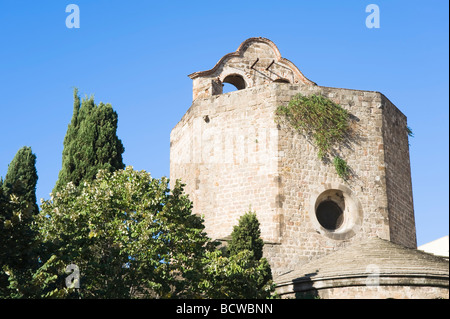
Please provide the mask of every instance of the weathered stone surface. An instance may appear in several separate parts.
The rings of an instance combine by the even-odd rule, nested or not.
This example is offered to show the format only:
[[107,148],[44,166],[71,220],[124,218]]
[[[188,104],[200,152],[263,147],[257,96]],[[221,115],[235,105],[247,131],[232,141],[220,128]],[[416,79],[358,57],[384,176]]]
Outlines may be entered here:
[[[256,212],[261,223],[263,239],[274,245],[266,245],[266,253],[271,261],[274,272],[281,272],[292,269],[302,260],[329,252],[365,238],[377,236],[412,247],[416,245],[410,178],[402,176],[409,172],[407,131],[398,129],[394,133],[399,136],[390,137],[383,119],[388,111],[404,121],[404,116],[396,110],[388,110],[395,107],[380,93],[302,85],[271,83],[195,101],[187,113],[173,130],[171,136],[171,180],[182,179],[187,185],[186,190],[194,204],[194,212],[205,216],[206,229],[212,238],[224,238],[230,234],[240,215],[251,209]],[[319,93],[331,98],[339,97],[338,102],[351,113],[354,119],[352,140],[339,150],[341,157],[345,159],[353,172],[352,178],[345,182],[337,175],[332,165],[318,160],[317,151],[308,138],[284,125],[276,125],[274,112],[277,106],[287,102],[297,93],[310,94]],[[314,201],[325,190],[346,188],[349,196],[361,207],[358,212],[360,220],[358,226],[341,236],[339,230],[332,232],[314,227]],[[389,168],[387,175],[386,163],[395,168],[398,161],[402,162],[398,170]],[[393,145],[391,141],[403,141],[407,146]],[[363,97],[369,106],[364,106],[356,97]],[[396,185],[401,182],[402,187]]]
[[[277,48],[269,39],[252,38],[243,42],[237,51],[226,55],[211,70],[190,74],[193,80],[194,100],[190,108],[171,132],[170,173],[171,180],[181,179],[186,185],[186,191],[193,203],[195,213],[204,216],[207,234],[216,239],[228,238],[241,215],[250,210],[255,211],[261,224],[262,237],[265,242],[264,252],[275,275],[295,270],[309,261],[370,238],[382,238],[409,248],[416,248],[416,239],[406,118],[384,95],[378,92],[325,87],[319,86],[309,80],[289,61],[282,58]],[[350,113],[352,130],[347,140],[333,150],[346,161],[351,169],[351,178],[345,182],[340,178],[331,164],[318,159],[317,150],[308,137],[284,124],[275,122],[275,111],[278,106],[287,104],[292,97],[300,92],[305,95],[320,94],[339,104]],[[343,222],[336,230],[327,230],[317,221],[316,210],[319,204],[328,198],[342,198]],[[227,81],[242,89],[221,95],[221,84]]]
[[371,238],[360,243],[356,243],[350,246],[317,259],[313,260],[294,271],[282,275],[275,279],[278,284],[277,290],[282,297],[287,298],[306,296],[315,296],[325,298],[449,298],[449,263],[448,259],[432,255],[415,249],[409,248],[378,238]]
[[315,84],[304,76],[292,62],[282,57],[276,45],[271,41],[265,38],[251,38],[244,41],[235,52],[227,54],[221,58],[213,68],[207,71],[196,72],[189,75],[193,82],[193,100],[208,97],[222,93],[221,84],[224,82],[231,83],[240,89],[275,82],[286,82],[295,84],[302,83],[308,85],[313,85]]

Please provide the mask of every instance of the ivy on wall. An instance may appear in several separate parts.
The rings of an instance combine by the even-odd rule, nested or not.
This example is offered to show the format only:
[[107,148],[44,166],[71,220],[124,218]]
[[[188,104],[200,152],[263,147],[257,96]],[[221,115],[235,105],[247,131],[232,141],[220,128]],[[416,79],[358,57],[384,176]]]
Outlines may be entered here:
[[[286,120],[291,127],[306,134],[311,137],[315,145],[318,149],[318,157],[324,161],[331,153],[333,146],[343,142],[348,134],[350,126],[350,117],[348,112],[338,104],[321,95],[315,95],[305,96],[301,94],[296,94],[290,101],[287,106],[279,106],[275,113],[277,123],[281,120]],[[342,179],[347,180],[350,175],[350,169],[345,160],[337,155],[333,157],[333,163],[337,173]]]

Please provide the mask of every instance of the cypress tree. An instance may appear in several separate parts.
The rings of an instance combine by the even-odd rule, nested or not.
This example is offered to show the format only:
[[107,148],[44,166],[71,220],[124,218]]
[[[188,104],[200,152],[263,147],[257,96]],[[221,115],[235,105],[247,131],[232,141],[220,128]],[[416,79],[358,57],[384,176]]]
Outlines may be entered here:
[[260,260],[263,254],[263,241],[261,238],[260,224],[255,213],[253,212],[248,212],[240,217],[238,226],[234,226],[233,231],[231,235],[232,238],[228,246],[229,251],[231,255],[236,254],[243,250],[248,250],[252,252],[255,259]]
[[64,145],[62,156],[62,169],[59,174],[59,178],[56,185],[59,186],[59,183],[66,183],[70,180],[69,173],[74,171],[75,167],[74,156],[76,149],[74,143],[78,126],[78,115],[81,104],[80,99],[78,95],[78,90],[79,89],[75,88],[73,93],[74,99],[72,120],[68,127],[64,141],[63,145]]
[[84,180],[92,181],[96,176],[99,169],[105,169],[110,172],[125,168],[122,157],[124,150],[123,144],[116,134],[118,120],[118,116],[110,104],[103,104],[95,105],[93,97],[83,99],[81,103],[78,94],[78,90],[74,88],[74,99],[73,114],[71,122],[68,127],[66,135],[64,139],[64,146],[62,160],[62,168],[59,174],[58,180],[53,191],[55,192],[65,186],[68,182],[73,182],[76,187]]
[[25,284],[29,279],[29,273],[37,267],[38,260],[36,250],[37,243],[35,231],[31,228],[34,217],[39,211],[36,201],[36,196],[35,192],[38,177],[35,165],[36,161],[36,157],[32,152],[31,147],[23,147],[18,151],[8,167],[7,173],[4,181],[0,179],[0,296],[9,297],[12,292],[8,290],[9,275],[7,273],[13,272],[15,279],[19,285]]
[[255,278],[253,278],[254,284],[253,289],[249,286],[244,285],[239,289],[245,298],[265,298],[269,297],[273,288],[272,275],[271,268],[266,258],[263,258],[263,248],[264,244],[261,237],[260,224],[255,213],[250,211],[240,217],[238,225],[234,227],[231,236],[231,240],[228,245],[228,249],[230,258],[238,258],[246,251],[250,251],[250,264],[259,271],[254,273]]
[[9,234],[5,230],[5,223],[9,214],[7,207],[8,202],[7,197],[3,188],[3,180],[0,176],[0,298],[4,298],[8,296],[10,292],[8,288],[9,283],[7,275],[3,269],[4,266],[7,265],[8,259],[8,245],[7,239]]
[[20,201],[26,203],[32,214],[37,214],[39,210],[36,201],[36,186],[38,177],[35,165],[36,163],[36,156],[32,152],[31,147],[22,147],[16,154],[12,161],[10,163],[3,183],[3,187],[7,194],[13,194],[19,197]]

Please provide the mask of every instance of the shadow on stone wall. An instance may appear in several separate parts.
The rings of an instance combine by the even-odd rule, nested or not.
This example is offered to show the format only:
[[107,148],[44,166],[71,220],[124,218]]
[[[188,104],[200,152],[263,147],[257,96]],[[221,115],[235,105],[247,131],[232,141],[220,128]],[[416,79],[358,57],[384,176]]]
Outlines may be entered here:
[[296,280],[294,280],[294,283],[295,299],[320,299],[320,297],[317,289],[313,287],[313,283],[312,282],[311,277],[317,275],[317,272],[313,273],[312,273],[305,275],[305,277],[300,278]]

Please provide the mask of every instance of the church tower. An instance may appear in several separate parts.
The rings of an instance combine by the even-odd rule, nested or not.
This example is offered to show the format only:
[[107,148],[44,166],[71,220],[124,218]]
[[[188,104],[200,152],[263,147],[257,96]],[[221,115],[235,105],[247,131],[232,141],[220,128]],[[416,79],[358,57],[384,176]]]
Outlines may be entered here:
[[[244,41],[235,52],[224,55],[212,69],[188,75],[193,81],[193,104],[170,134],[170,180],[181,179],[193,203],[194,213],[204,216],[207,234],[214,239],[227,240],[241,215],[250,210],[256,212],[261,225],[265,256],[271,265],[274,274],[280,274],[295,269],[313,259],[367,239],[376,237],[411,248],[416,248],[416,239],[406,117],[380,92],[319,86],[304,76],[292,62],[282,57],[275,44],[266,38],[251,38]],[[351,139],[339,148],[339,152],[351,169],[351,178],[344,180],[337,174],[333,166],[319,159],[314,145],[303,134],[275,121],[275,111],[278,106],[285,105],[298,93],[308,96],[312,94],[321,95],[340,105],[350,113],[352,132]],[[223,83],[233,84],[238,91],[223,94]]]

